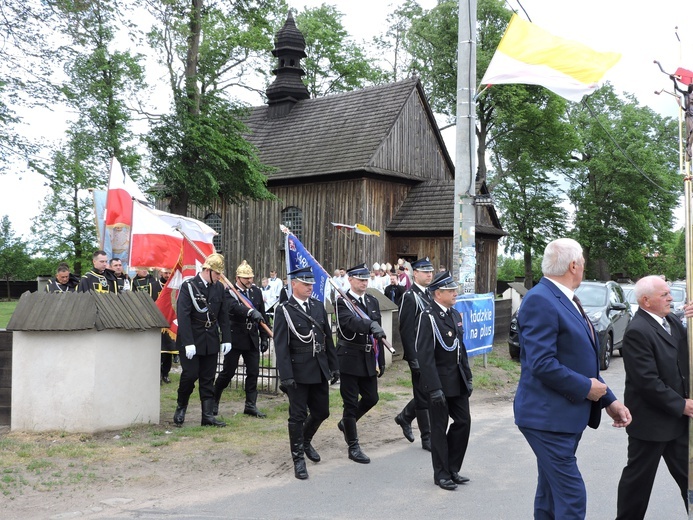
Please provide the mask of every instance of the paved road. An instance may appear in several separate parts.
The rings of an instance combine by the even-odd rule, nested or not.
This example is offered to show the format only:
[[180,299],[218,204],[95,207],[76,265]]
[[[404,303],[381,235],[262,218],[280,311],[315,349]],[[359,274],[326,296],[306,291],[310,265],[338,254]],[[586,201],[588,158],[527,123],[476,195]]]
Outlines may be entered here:
[[[343,453],[323,453],[323,462],[317,465],[309,463],[310,480],[298,481],[287,471],[271,479],[261,478],[248,482],[232,480],[207,483],[227,490],[192,507],[165,508],[166,501],[102,512],[100,518],[279,519],[410,519],[441,518],[448,515],[465,520],[511,520],[532,518],[532,503],[536,480],[536,469],[533,455],[513,422],[511,403],[505,402],[481,407],[476,413],[472,399],[473,428],[470,446],[462,473],[473,481],[451,493],[433,485],[430,454],[400,438],[375,450],[364,448],[372,460],[371,465],[360,465],[347,460]],[[578,452],[579,464],[586,481],[588,492],[588,520],[615,518],[617,483],[626,458],[626,432],[612,427],[605,413],[599,430],[586,430]],[[685,520],[687,516],[674,482],[662,463],[659,470],[649,509],[648,519]],[[624,376],[622,358],[615,357],[610,369],[602,375],[618,397],[622,397]],[[189,490],[195,496],[198,490]]]

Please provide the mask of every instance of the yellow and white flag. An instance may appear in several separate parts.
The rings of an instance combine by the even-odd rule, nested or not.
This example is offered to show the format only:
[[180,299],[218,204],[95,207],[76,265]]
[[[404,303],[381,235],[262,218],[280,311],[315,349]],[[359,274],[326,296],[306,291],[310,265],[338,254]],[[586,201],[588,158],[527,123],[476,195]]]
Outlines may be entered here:
[[523,19],[514,14],[481,81],[482,85],[503,84],[531,84],[540,85],[571,101],[579,102],[583,96],[593,93],[602,77],[621,58],[621,54],[610,52],[599,52],[579,42],[558,37]]

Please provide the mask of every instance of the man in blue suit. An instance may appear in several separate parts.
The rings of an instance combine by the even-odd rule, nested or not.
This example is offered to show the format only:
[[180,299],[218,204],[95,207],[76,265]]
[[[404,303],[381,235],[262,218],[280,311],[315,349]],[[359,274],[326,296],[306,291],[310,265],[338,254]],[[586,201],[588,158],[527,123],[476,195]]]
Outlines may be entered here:
[[598,338],[574,293],[582,281],[584,270],[584,259],[581,246],[575,240],[563,238],[549,243],[545,249],[542,265],[543,278],[525,297],[518,315],[520,348],[521,375],[514,403],[515,422],[537,457],[538,481],[534,504],[534,518],[538,520],[557,519],[565,520],[584,519],[586,512],[586,489],[578,467],[575,454],[582,434],[587,425],[595,429],[599,424],[602,407],[611,416],[615,427],[626,427],[631,421],[630,412],[612,393],[599,375],[598,352]]

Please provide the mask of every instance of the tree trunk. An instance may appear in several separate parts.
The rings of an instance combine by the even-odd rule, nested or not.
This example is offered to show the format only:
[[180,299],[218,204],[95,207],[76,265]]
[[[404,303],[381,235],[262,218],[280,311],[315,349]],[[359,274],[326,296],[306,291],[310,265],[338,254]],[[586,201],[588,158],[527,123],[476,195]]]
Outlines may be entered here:
[[532,259],[531,252],[531,248],[525,246],[524,255],[525,279],[524,284],[525,288],[530,289],[533,287]]

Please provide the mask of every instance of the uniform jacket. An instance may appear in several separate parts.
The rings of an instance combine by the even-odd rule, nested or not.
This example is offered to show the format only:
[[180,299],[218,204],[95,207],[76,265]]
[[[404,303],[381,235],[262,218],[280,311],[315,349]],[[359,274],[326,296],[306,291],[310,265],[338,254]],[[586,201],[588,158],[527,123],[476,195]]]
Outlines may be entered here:
[[402,299],[405,289],[403,286],[390,284],[390,285],[385,286],[384,291],[384,295],[389,299],[395,303],[399,307],[400,307]]
[[626,374],[624,400],[632,415],[632,422],[626,429],[629,435],[646,441],[665,442],[672,440],[687,432],[688,420],[683,414],[689,383],[689,358],[686,331],[678,319],[667,319],[671,329],[671,335],[646,312],[639,308],[627,329],[621,350]]
[[[259,349],[260,335],[264,338],[269,338],[269,335],[252,320],[246,317],[249,310],[243,303],[239,302],[234,294],[227,290],[229,301],[229,309],[231,326],[232,348],[247,351],[253,349]],[[265,310],[264,301],[261,289],[253,285],[244,294],[250,300],[255,308],[262,314],[266,324],[268,320]],[[243,292],[236,283],[235,287],[239,292],[243,294]]]
[[122,292],[126,290],[130,290],[132,289],[131,285],[131,281],[128,275],[124,272],[120,274],[120,276],[116,275],[114,272],[109,269],[105,271],[111,271],[116,282],[118,288],[118,292]]
[[[179,291],[177,303],[178,332],[176,341],[179,351],[188,345],[194,344],[196,348],[196,355],[206,355],[217,354],[220,350],[219,330],[221,330],[221,343],[231,342],[231,334],[227,306],[224,295],[224,286],[219,282],[206,285],[198,273],[194,278],[184,281]],[[199,313],[193,304],[194,297],[201,309],[208,308],[209,312]],[[208,319],[213,323],[209,328],[205,326]]]
[[137,276],[134,277],[131,282],[131,291],[142,291],[148,294],[156,301],[162,289],[161,283],[152,275],[149,274],[145,277],[141,278]]
[[[463,322],[459,313],[455,308],[450,309],[450,313],[445,313],[438,304],[434,302],[419,315],[418,332],[415,339],[416,355],[419,361],[421,373],[421,387],[424,392],[429,393],[436,390],[442,390],[446,397],[454,397],[470,395],[472,391],[472,375],[469,365],[467,353],[463,341]],[[435,323],[445,344],[450,348],[457,337],[459,343],[459,349],[449,351],[444,348],[434,333],[433,325],[431,319]]]
[[403,358],[406,360],[416,360],[416,333],[419,320],[419,316],[424,309],[433,303],[427,290],[423,292],[415,283],[411,288],[404,293],[399,310],[399,325],[401,338],[403,346]]
[[118,291],[115,275],[114,275],[113,271],[107,269],[102,273],[100,273],[92,269],[92,270],[82,276],[77,292],[87,292],[91,291],[96,292],[108,292],[117,293]]
[[364,306],[352,299],[352,293],[346,292],[347,296],[354,306],[358,306],[369,318],[362,318],[352,313],[342,297],[338,297],[336,306],[338,331],[337,350],[340,368],[340,372],[357,376],[376,376],[376,361],[379,366],[385,366],[384,348],[380,346],[378,359],[376,359],[369,332],[371,322],[376,321],[381,324],[381,316],[378,301],[372,296],[364,294],[366,306]]
[[68,282],[64,284],[58,283],[55,278],[51,279],[50,280],[45,289],[47,293],[56,293],[73,292],[77,292],[78,287],[80,283],[80,279],[74,274],[70,273],[69,277]]
[[[324,306],[319,300],[311,298],[309,302],[309,314],[313,321],[309,320],[296,300],[292,296],[287,303],[280,304],[275,313],[274,326],[274,345],[280,379],[293,379],[300,384],[316,384],[322,381],[329,381],[331,372],[338,369],[338,363],[330,325]],[[313,332],[316,343],[321,345],[320,352],[313,354],[313,341],[306,343],[300,339],[289,328],[285,312],[288,314],[294,328],[299,335],[306,337]]]
[[596,404],[586,398],[592,386],[589,378],[597,378],[602,381],[599,375],[598,346],[585,319],[573,303],[551,280],[543,279],[525,295],[517,317],[519,331],[521,374],[514,402],[515,423],[520,427],[563,433],[581,433],[588,424],[594,428],[598,427],[602,408],[612,403],[616,398],[610,389]]

